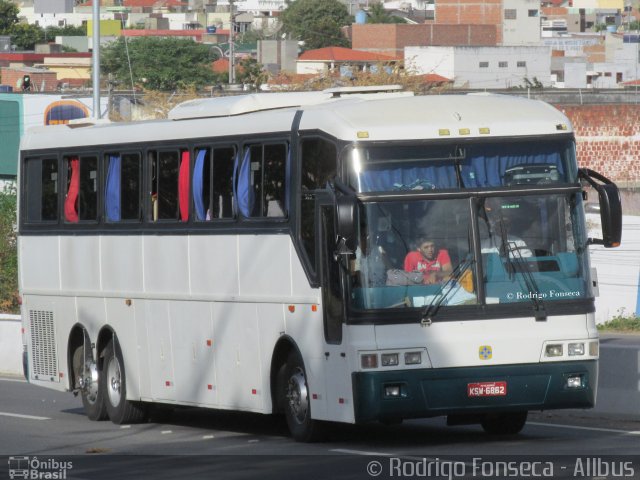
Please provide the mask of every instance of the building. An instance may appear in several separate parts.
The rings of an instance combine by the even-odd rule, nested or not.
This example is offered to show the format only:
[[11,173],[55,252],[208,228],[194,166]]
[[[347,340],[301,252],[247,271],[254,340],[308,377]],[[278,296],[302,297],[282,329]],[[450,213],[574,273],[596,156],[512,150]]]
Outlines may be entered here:
[[416,46],[456,46],[460,45],[491,46],[497,45],[496,27],[492,25],[483,25],[419,24],[415,25],[407,24],[353,24],[351,30],[352,49],[356,50],[373,52],[400,58],[404,55],[405,47]]
[[541,35],[540,0],[503,0],[502,45],[528,45],[539,44]]
[[322,74],[335,73],[339,72],[341,76],[351,76],[354,72],[375,70],[379,65],[388,66],[392,65],[397,62],[397,58],[370,52],[359,51],[341,47],[327,47],[319,49],[305,51],[298,59],[296,71],[297,74]]
[[257,44],[257,61],[267,69],[271,73],[275,74],[281,71],[287,72],[296,73],[298,56],[298,45],[296,40],[259,40]]
[[418,74],[437,74],[454,80],[453,88],[490,89],[525,87],[528,81],[534,84],[536,80],[544,86],[551,86],[550,68],[551,48],[542,46],[483,47],[461,46],[449,47],[434,46],[430,47],[406,47],[405,52],[405,66]]

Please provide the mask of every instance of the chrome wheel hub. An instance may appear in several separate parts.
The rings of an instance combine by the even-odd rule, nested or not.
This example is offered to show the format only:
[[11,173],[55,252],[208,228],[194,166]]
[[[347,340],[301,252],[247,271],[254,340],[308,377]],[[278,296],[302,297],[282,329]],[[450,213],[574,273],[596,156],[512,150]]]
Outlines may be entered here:
[[309,399],[304,372],[298,368],[291,376],[288,381],[286,397],[288,402],[289,409],[293,417],[298,423],[302,423],[306,420],[309,404]]
[[107,392],[111,406],[117,407],[121,400],[121,370],[119,362],[117,358],[113,357],[109,361],[106,372]]

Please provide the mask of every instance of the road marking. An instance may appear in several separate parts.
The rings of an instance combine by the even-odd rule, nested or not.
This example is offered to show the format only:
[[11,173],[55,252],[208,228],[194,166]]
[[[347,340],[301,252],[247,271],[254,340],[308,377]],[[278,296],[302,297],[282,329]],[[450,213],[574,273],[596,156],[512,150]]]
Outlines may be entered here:
[[392,456],[392,454],[390,453],[383,453],[377,452],[363,451],[347,449],[332,449],[329,451],[333,452],[351,454],[369,456]]
[[121,424],[120,429],[130,429],[131,427],[131,425],[122,425]]
[[4,416],[11,417],[27,419],[34,420],[49,420],[52,418],[47,417],[35,416],[22,414],[18,414],[5,412],[0,412],[0,416]]
[[204,440],[213,439],[215,438],[214,435],[206,435],[201,438]]
[[172,430],[164,430],[166,431],[161,431],[162,436],[163,435],[167,434],[171,434],[172,432]]
[[527,422],[527,425],[533,425],[537,426],[550,427],[571,429],[593,431],[612,433],[620,434],[625,435],[640,435],[640,431],[630,431],[615,429],[611,429],[595,427],[587,427],[570,425],[556,424],[543,423],[535,422]]

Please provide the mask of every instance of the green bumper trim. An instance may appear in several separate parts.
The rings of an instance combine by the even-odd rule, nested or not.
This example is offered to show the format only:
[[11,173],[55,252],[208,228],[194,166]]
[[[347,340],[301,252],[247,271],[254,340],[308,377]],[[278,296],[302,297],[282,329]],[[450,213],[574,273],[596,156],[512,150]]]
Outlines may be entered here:
[[[570,408],[590,408],[594,406],[597,386],[598,364],[596,360],[591,361],[559,362],[499,366],[364,372],[354,372],[352,376],[356,422],[404,418],[419,418],[455,414],[477,414],[481,413]],[[506,396],[468,397],[468,384],[479,382],[507,382]],[[566,376],[577,374],[582,375],[582,387],[570,389],[566,387]],[[385,386],[400,386],[400,397],[385,397]]]

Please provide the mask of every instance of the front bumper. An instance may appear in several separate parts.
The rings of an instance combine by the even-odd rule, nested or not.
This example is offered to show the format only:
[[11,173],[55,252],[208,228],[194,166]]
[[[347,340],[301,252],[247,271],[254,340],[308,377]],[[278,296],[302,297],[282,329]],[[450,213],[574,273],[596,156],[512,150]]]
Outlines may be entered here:
[[[405,418],[423,418],[443,415],[474,414],[497,412],[570,408],[592,408],[595,403],[598,374],[598,360],[573,362],[558,362],[484,367],[462,367],[458,368],[363,372],[355,372],[352,376],[356,422]],[[479,382],[507,382],[507,392],[505,396],[468,397],[468,384]],[[580,374],[583,380],[580,388],[567,388],[566,377]],[[399,385],[401,393],[399,397],[385,397],[385,386]]]

